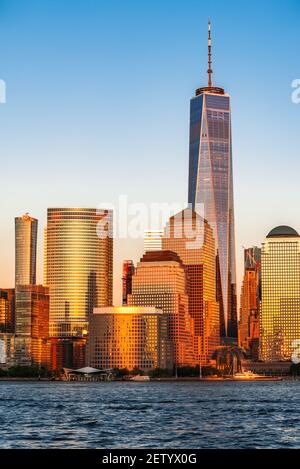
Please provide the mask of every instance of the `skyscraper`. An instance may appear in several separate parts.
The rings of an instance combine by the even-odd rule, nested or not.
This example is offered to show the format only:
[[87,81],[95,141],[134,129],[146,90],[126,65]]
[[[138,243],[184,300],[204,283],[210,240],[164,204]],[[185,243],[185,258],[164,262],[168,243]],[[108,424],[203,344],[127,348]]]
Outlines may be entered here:
[[89,316],[95,307],[111,306],[112,302],[113,243],[112,234],[112,211],[104,210],[98,213],[97,209],[91,208],[48,208],[48,214],[47,227],[45,231],[45,284],[49,287],[50,299],[50,337],[58,338],[82,337],[88,325]]
[[15,301],[16,314],[15,327],[15,344],[14,359],[16,364],[21,365],[26,365],[50,366],[50,344],[48,340],[49,336],[49,298],[48,289],[40,285],[19,285],[16,290]]
[[187,287],[189,311],[192,322],[192,330],[194,338],[194,351],[197,358],[197,363],[201,362],[205,363],[211,358],[213,353],[220,344],[220,329],[219,306],[216,300],[216,263],[215,242],[213,236],[212,230],[208,223],[204,220],[192,209],[188,208],[171,217],[166,226],[164,235],[162,239],[162,249],[175,252],[180,258],[185,268],[187,275]]
[[36,283],[36,262],[37,238],[38,220],[34,218],[30,217],[28,213],[27,213],[22,216],[15,218],[15,286],[22,285],[32,285]]
[[210,22],[208,29],[208,86],[197,89],[195,97],[191,99],[190,108],[189,176],[188,199],[190,205],[206,219],[213,230],[216,246],[217,290],[217,297],[220,304],[220,320],[222,336],[237,338],[236,279],[233,189],[231,123],[230,98],[223,88],[212,86],[211,39]]
[[239,331],[239,345],[250,354],[253,359],[259,359],[259,315],[261,272],[261,250],[257,247],[244,249],[244,274],[241,292],[240,310]]
[[261,290],[260,335],[261,341],[260,358],[265,361],[274,361],[291,360],[293,352],[299,347],[292,342],[300,337],[300,236],[293,228],[286,226],[278,226],[269,232],[264,243],[262,248],[261,271]]
[[15,289],[2,289],[1,287],[0,292],[0,333],[14,333],[15,306]]
[[170,251],[151,251],[146,253],[137,265],[132,281],[132,294],[128,296],[128,306],[152,306],[161,309],[164,313],[168,315],[168,332],[173,348],[174,365],[179,366],[189,365],[193,366],[196,364],[193,346],[193,339],[191,327],[191,318],[188,309],[187,283],[185,267],[177,254]]

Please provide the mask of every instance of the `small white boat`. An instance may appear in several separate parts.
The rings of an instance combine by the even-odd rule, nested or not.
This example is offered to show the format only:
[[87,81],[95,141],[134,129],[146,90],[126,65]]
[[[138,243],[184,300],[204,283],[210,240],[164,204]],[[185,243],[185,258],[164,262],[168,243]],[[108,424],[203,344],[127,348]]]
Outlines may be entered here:
[[146,382],[150,381],[150,377],[146,375],[146,376],[141,375],[137,375],[132,377],[131,376],[130,381],[141,382]]

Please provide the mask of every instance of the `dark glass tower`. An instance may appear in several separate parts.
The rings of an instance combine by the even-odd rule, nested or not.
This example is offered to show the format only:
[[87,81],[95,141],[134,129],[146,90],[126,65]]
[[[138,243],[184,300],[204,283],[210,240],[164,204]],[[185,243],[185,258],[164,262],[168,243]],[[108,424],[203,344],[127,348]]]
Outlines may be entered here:
[[221,336],[236,338],[237,334],[236,278],[235,254],[234,216],[233,193],[232,155],[230,96],[221,88],[214,87],[212,83],[211,50],[211,34],[209,21],[208,28],[208,86],[196,90],[196,95],[191,99],[190,108],[190,134],[189,157],[189,186],[188,190],[189,204],[205,218],[213,229],[216,244],[217,282],[217,297],[220,304],[220,312]]

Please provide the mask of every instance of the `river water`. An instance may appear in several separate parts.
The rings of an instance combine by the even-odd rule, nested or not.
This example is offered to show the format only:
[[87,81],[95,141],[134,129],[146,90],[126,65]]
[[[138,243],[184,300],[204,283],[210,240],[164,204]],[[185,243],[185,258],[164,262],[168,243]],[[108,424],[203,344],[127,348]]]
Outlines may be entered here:
[[144,383],[122,382],[101,383],[67,382],[2,382],[0,384],[0,448],[266,448],[300,448],[300,381],[262,382],[153,382]]

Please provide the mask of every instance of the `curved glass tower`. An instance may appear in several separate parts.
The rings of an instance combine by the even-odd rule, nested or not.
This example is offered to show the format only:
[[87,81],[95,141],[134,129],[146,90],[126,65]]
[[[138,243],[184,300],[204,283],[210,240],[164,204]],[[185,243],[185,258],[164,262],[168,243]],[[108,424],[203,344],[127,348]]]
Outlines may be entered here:
[[222,88],[214,87],[212,83],[211,52],[210,24],[209,22],[208,35],[208,86],[196,90],[196,95],[191,99],[190,108],[189,178],[189,185],[188,192],[189,204],[205,218],[213,229],[216,242],[217,254],[216,258],[217,298],[220,304],[220,314],[221,336],[237,338],[236,281],[235,260],[234,212],[233,197],[232,151],[230,98]]
[[[50,337],[62,338],[71,337],[81,337],[88,326],[89,317],[95,307],[111,306],[112,302],[113,243],[112,232],[112,211],[104,210],[102,214],[95,208],[49,208],[45,233],[45,255],[44,264],[45,283],[49,288],[50,297],[49,320]],[[101,226],[107,232],[107,236],[99,236],[98,226]]]

